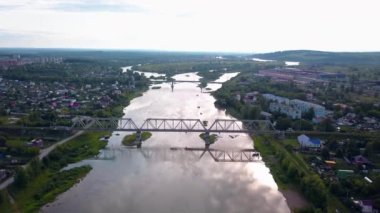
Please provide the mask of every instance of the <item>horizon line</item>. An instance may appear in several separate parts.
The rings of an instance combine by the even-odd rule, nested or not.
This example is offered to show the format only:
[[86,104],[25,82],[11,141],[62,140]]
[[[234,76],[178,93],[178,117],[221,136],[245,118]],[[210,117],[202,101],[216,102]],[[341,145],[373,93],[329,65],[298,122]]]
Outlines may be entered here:
[[166,52],[171,53],[169,52],[178,53],[194,53],[217,54],[215,53],[222,54],[262,54],[282,52],[299,51],[327,52],[334,53],[380,53],[380,50],[373,51],[363,50],[338,51],[326,50],[304,49],[288,49],[284,50],[262,51],[231,51],[197,50],[186,50],[152,49],[145,49],[143,48],[139,49],[117,48],[102,48],[80,47],[0,47],[0,50],[14,49],[35,50],[67,50],[86,51],[90,50],[91,51],[102,51],[133,52],[133,51],[140,52]]

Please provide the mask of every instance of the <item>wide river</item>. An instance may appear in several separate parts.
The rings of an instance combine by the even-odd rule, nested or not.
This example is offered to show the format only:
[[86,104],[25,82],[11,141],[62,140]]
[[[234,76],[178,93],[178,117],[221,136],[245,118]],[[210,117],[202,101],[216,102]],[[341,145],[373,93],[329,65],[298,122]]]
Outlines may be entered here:
[[[119,212],[144,213],[207,213],[270,212],[290,212],[285,199],[279,191],[269,170],[263,162],[238,163],[234,162],[215,162],[206,152],[200,160],[190,151],[172,151],[170,147],[204,147],[203,141],[199,138],[198,133],[153,133],[152,137],[144,142],[141,149],[129,149],[121,145],[121,141],[126,132],[113,132],[108,145],[108,150],[103,151],[103,156],[112,158],[108,160],[86,160],[71,166],[89,164],[94,168],[82,181],[66,192],[62,194],[53,202],[43,207],[41,212],[64,213],[70,212],[107,213]],[[176,83],[172,92],[170,83],[162,83],[160,89],[150,89],[141,96],[132,100],[129,106],[124,109],[125,117],[132,118],[139,126],[147,118],[195,118],[205,120],[210,124],[216,119],[232,119],[225,112],[214,107],[215,99],[208,93],[202,93],[196,83]],[[220,134],[217,142],[210,147],[220,149],[230,149],[253,148],[253,143],[249,136],[244,134],[234,135]],[[173,77],[182,80],[197,80],[201,78],[195,73],[186,73]],[[226,81],[238,73],[229,73],[224,75],[217,81]],[[220,84],[208,85],[213,90],[220,88]]]

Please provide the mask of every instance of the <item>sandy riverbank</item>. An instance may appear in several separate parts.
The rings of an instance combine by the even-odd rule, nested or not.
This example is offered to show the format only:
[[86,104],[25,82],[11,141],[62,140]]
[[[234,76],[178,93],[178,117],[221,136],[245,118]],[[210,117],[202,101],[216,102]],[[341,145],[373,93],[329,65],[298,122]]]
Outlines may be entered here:
[[309,207],[310,206],[308,202],[303,196],[303,195],[298,192],[294,190],[289,189],[283,190],[280,189],[279,191],[283,194],[289,207],[292,211],[296,209],[300,209]]

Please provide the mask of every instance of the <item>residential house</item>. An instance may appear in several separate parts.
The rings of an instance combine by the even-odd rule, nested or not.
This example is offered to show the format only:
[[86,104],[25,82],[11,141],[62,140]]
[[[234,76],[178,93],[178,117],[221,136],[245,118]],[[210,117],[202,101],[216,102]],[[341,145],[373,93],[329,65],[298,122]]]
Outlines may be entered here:
[[359,201],[354,202],[362,208],[362,213],[371,213],[376,212],[378,211],[374,210],[373,205],[373,201],[371,200],[357,200]]
[[353,164],[358,165],[365,165],[370,166],[372,165],[372,161],[371,163],[368,159],[361,155],[356,155],[358,156],[354,156],[352,162]]
[[301,149],[305,148],[310,149],[320,149],[322,145],[321,144],[321,140],[316,138],[310,138],[307,136],[303,134],[297,137],[297,138],[300,145]]
[[260,94],[256,91],[254,92],[246,93],[244,96],[243,100],[245,104],[251,104],[257,101],[257,95]]
[[27,143],[29,146],[43,148],[44,144],[43,140],[40,138],[36,139],[35,139]]

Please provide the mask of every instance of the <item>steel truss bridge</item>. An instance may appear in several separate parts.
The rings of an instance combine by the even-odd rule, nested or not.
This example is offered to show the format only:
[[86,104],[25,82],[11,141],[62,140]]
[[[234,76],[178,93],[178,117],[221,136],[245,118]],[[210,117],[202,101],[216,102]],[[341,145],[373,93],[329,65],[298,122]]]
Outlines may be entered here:
[[246,149],[228,150],[208,148],[201,148],[175,147],[167,148],[149,147],[145,147],[140,149],[128,148],[112,148],[104,150],[99,155],[94,158],[96,160],[114,160],[116,157],[116,152],[120,152],[120,154],[124,154],[128,155],[134,152],[140,152],[143,157],[147,160],[157,161],[176,161],[180,160],[199,161],[204,157],[208,155],[216,162],[256,162],[261,160],[260,153],[253,149]]
[[[173,83],[171,84],[178,83],[201,83],[201,81],[187,80],[153,80],[150,82],[166,83],[166,82],[169,83]],[[222,84],[225,82],[210,81],[206,83],[210,84]]]
[[217,119],[207,128],[208,124],[205,120],[203,123],[200,119],[185,119],[149,118],[144,121],[140,127],[130,118],[100,118],[76,117],[73,122],[71,129],[79,130],[96,131],[104,130],[113,131],[127,131],[136,132],[137,138],[134,145],[141,147],[142,140],[141,137],[141,133],[146,131],[153,132],[194,132],[205,133],[204,139],[207,148],[211,144],[210,140],[210,134],[215,133],[247,133],[251,134],[268,133],[272,134],[277,132],[272,124],[272,123],[266,120],[244,120],[222,119]]
[[209,125],[207,121],[202,121],[199,119],[183,119],[161,118],[149,118],[143,121],[142,125],[138,125],[130,118],[100,118],[84,116],[78,116],[72,119],[71,118],[72,126],[56,126],[53,124],[47,127],[36,127],[21,125],[23,126],[13,126],[9,128],[41,130],[82,131],[119,131],[136,132],[136,141],[131,145],[135,145],[140,148],[142,144],[142,132],[193,132],[204,133],[204,139],[206,148],[208,148],[212,143],[210,139],[210,134],[215,133],[237,133],[260,134],[271,134],[280,135],[284,132],[277,131],[269,120],[246,120],[224,119],[217,119]]
[[145,120],[141,126],[139,126],[130,118],[101,118],[77,117],[73,120],[73,124],[69,129],[79,130],[96,131],[100,130],[119,131],[128,131],[141,132],[145,131],[156,132],[193,132],[224,133],[274,133],[276,130],[270,121],[264,120],[245,120],[223,119],[217,119],[209,125],[207,122],[203,122],[199,119],[181,119],[159,118],[149,118]]

